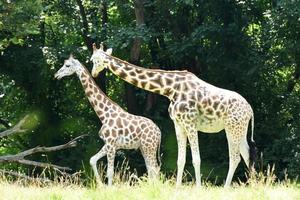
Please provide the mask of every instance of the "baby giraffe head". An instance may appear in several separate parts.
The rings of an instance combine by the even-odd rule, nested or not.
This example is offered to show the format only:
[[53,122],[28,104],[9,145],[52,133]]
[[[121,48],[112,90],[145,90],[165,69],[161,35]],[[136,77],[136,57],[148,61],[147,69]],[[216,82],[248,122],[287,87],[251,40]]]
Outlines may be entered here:
[[78,70],[79,70],[80,66],[80,64],[78,60],[76,59],[71,55],[70,56],[68,59],[64,61],[64,65],[55,73],[54,77],[58,79],[60,79],[66,76],[69,76],[73,74]]
[[91,61],[93,62],[92,75],[93,77],[97,77],[99,73],[107,67],[109,62],[108,63],[108,59],[112,52],[112,48],[110,48],[105,51],[103,50],[103,46],[102,42],[99,49],[96,48],[96,44],[94,42],[93,47],[93,53],[91,57]]

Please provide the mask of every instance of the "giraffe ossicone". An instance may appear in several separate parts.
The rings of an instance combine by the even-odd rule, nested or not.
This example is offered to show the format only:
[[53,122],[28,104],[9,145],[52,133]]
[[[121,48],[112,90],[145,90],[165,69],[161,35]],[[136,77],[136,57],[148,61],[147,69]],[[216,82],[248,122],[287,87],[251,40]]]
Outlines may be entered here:
[[[255,149],[253,137],[254,123],[254,116],[253,111],[250,105],[242,96],[235,92],[228,90],[216,87],[200,79],[193,74],[187,71],[169,71],[163,70],[142,68],[110,55],[112,50],[107,51],[95,48],[91,59],[93,63],[92,75],[96,77],[104,68],[108,68],[110,71],[124,80],[138,87],[167,97],[170,101],[169,110],[169,114],[174,123],[178,145],[177,174],[177,185],[181,185],[184,166],[186,161],[186,153],[187,139],[190,144],[197,186],[201,186],[200,169],[201,162],[198,141],[197,131],[208,133],[216,133],[225,130],[228,143],[229,155],[229,170],[226,178],[225,187],[231,184],[234,173],[241,159],[240,154],[249,169],[253,170],[252,165],[255,159]],[[250,148],[247,141],[247,132],[250,119],[252,120]]]
[[100,178],[97,168],[97,161],[106,155],[108,165],[107,169],[108,185],[112,185],[112,181],[114,172],[114,160],[116,151],[120,149],[140,149],[145,161],[149,178],[157,178],[159,174],[160,168],[159,160],[160,163],[160,153],[159,153],[161,138],[161,132],[157,125],[154,124],[150,119],[140,116],[133,115],[127,112],[107,97],[96,84],[89,72],[78,60],[70,56],[68,60],[65,60],[64,65],[55,73],[55,78],[60,79],[66,76],[76,74],[80,80],[86,95],[102,124],[99,134],[100,138],[104,141],[105,144],[97,154],[90,158],[90,163],[98,182]]

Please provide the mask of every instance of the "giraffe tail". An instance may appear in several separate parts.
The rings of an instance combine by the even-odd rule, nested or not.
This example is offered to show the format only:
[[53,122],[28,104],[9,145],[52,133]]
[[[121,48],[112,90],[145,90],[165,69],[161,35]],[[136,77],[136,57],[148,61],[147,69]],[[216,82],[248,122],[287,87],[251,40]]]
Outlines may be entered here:
[[254,169],[254,165],[257,157],[257,150],[254,139],[253,140],[254,128],[254,114],[252,110],[251,123],[251,141],[249,143],[249,148],[250,160],[249,167],[251,170]]
[[161,135],[160,138],[157,151],[158,163],[159,169],[160,169],[162,164],[161,159],[160,149],[161,145]]

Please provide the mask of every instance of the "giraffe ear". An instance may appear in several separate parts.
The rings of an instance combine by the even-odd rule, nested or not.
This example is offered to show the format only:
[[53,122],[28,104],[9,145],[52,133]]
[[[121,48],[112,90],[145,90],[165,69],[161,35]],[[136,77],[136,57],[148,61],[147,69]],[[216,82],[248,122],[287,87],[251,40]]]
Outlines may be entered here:
[[112,53],[112,48],[110,48],[106,50],[106,54],[111,55]]
[[97,50],[96,44],[94,42],[92,45],[93,51]]
[[100,44],[100,50],[104,51],[102,50],[104,50],[104,46],[102,41]]

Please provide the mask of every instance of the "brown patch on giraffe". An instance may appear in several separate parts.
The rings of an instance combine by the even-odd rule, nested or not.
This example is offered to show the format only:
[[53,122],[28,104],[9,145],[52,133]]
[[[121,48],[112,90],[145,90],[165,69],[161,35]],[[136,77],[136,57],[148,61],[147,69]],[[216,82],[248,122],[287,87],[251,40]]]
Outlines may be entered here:
[[87,89],[88,85],[86,84],[82,84],[82,85],[85,91]]
[[207,101],[209,106],[211,106],[212,102],[210,98],[209,97]]
[[97,93],[98,91],[98,89],[95,85],[94,90],[94,92]]
[[109,132],[107,131],[105,132],[103,133],[105,134],[103,134],[106,139],[109,135]]
[[136,130],[137,133],[140,133],[141,129],[140,127],[137,127]]
[[136,73],[134,71],[130,71],[129,74],[131,76],[136,76]]
[[187,99],[187,97],[183,92],[180,98],[182,101],[186,101]]
[[185,77],[181,76],[176,76],[175,78],[176,82],[180,82],[185,80]]
[[188,88],[186,83],[182,83],[181,86],[181,91],[184,91],[185,92]]
[[156,87],[150,83],[149,86],[149,90],[152,90],[158,88]]
[[134,85],[137,85],[138,84],[138,80],[134,78],[131,78],[130,82]]
[[124,135],[125,133],[125,136],[127,136],[129,135],[129,131],[126,127],[125,131]]
[[213,115],[214,110],[212,108],[208,108],[206,111],[207,115]]
[[97,110],[96,113],[99,117],[101,115],[101,111]]
[[107,118],[109,118],[109,113],[106,113],[105,116]]
[[142,88],[146,88],[145,87],[147,83],[148,82],[142,81],[140,83]]
[[128,124],[128,120],[124,119],[122,119],[122,122],[123,126],[127,126]]
[[151,80],[152,82],[156,84],[160,87],[163,87],[163,84],[160,76],[156,76],[155,78]]
[[196,84],[191,81],[187,82],[189,83],[190,88],[195,89],[196,88]]
[[93,102],[94,106],[97,106],[98,102],[95,98]]
[[127,74],[123,71],[119,71],[121,72],[118,72],[119,77],[122,78],[126,78],[127,76]]
[[133,69],[130,67],[128,67],[128,63],[125,63],[124,65],[124,69],[125,71],[129,71]]
[[113,104],[109,101],[107,101],[106,105],[109,106],[111,106]]
[[219,108],[221,112],[225,111],[225,107],[224,104],[221,104]]
[[91,91],[87,91],[86,94],[88,97],[92,95],[93,92]]
[[100,105],[98,105],[100,109],[101,109],[105,106],[101,103],[98,104]]
[[152,92],[156,93],[160,93],[160,89],[153,89]]
[[196,103],[194,102],[196,101],[188,101],[188,105],[191,107],[194,107]]
[[221,116],[221,112],[219,111],[217,111],[216,114],[219,119]]
[[150,78],[154,77],[156,74],[157,73],[147,71],[146,74],[147,77]]
[[114,123],[113,119],[110,119],[108,123],[109,126],[112,127]]
[[146,126],[146,124],[141,124],[141,129],[144,129]]
[[173,80],[169,78],[165,78],[166,84],[167,85],[171,85],[173,82]]
[[126,116],[126,114],[122,112],[122,113],[119,114],[121,118],[125,118]]
[[171,89],[170,88],[166,88],[163,92],[163,95],[168,96],[172,95],[171,94]]
[[111,116],[112,118],[116,118],[117,117],[117,113],[112,113]]
[[219,101],[215,101],[213,104],[213,108],[216,110],[220,103]]
[[102,96],[101,98],[101,95],[98,94],[96,97],[98,100],[101,100]]
[[212,98],[214,100],[218,99],[218,96],[217,95],[213,95]]
[[145,80],[147,77],[143,74],[141,74],[137,77],[141,80]]
[[137,126],[138,124],[139,123],[135,120],[131,122],[134,124],[132,125]]
[[186,109],[186,105],[184,104],[180,104],[178,108],[178,109],[180,112],[184,112],[188,109]]
[[112,131],[112,137],[116,137],[117,135],[117,131],[114,129],[110,130]]
[[87,76],[86,72],[85,72],[81,74],[81,78],[86,78]]
[[131,125],[129,127],[130,132],[132,133],[134,131],[134,127],[135,126]]
[[144,71],[142,69],[138,68],[135,69],[135,70],[137,74],[140,74]]

